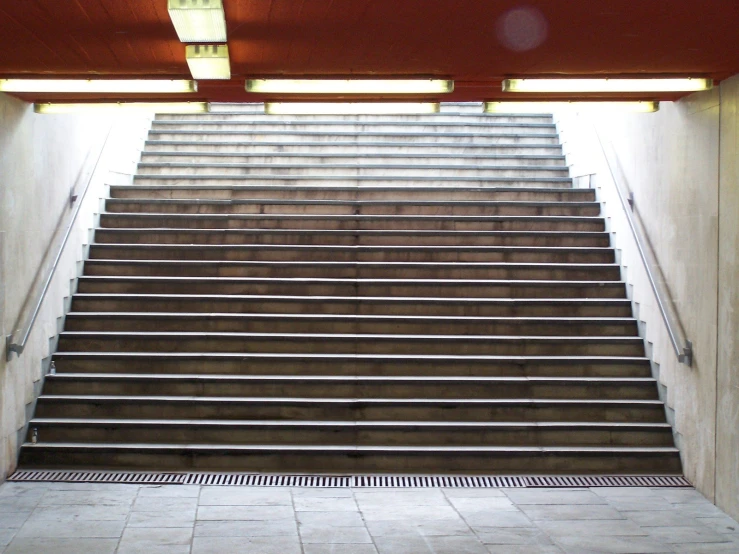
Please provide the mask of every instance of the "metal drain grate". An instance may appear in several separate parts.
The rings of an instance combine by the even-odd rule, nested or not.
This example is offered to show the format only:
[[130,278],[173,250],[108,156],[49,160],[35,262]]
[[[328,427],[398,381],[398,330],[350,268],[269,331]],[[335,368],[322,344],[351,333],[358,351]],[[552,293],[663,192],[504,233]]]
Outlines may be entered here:
[[278,487],[361,488],[544,488],[625,487],[693,487],[683,476],[469,476],[357,475],[347,476],[313,475],[246,474],[234,473],[179,473],[25,470],[18,470],[7,480],[17,482],[44,482],[150,484],[234,486]]

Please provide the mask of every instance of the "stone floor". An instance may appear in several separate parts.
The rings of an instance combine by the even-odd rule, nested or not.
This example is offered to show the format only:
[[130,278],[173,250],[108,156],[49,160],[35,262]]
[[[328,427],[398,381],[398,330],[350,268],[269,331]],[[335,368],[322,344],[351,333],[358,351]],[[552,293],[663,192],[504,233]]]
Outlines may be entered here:
[[313,554],[405,554],[428,553],[468,554],[627,553],[739,553],[739,525],[692,489],[607,488],[575,489],[334,489],[179,486],[40,483],[6,483],[0,486],[0,550],[1,554],[208,553]]

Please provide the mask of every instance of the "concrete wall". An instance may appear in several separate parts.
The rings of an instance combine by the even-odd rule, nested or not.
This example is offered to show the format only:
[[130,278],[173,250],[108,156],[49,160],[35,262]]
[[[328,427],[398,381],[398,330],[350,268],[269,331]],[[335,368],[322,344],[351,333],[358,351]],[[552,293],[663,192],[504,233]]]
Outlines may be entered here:
[[[575,117],[560,115],[563,138],[572,154],[573,174],[595,172],[603,205],[624,270],[650,352],[681,450],[685,474],[706,496],[735,518],[739,517],[739,254],[739,117],[736,110],[739,99],[739,75],[708,92],[697,93],[675,103],[663,103],[658,114],[592,114]],[[692,369],[678,363],[610,182],[610,171],[593,132],[593,126],[602,141],[615,177],[633,193],[634,211],[652,246],[688,338],[694,343],[695,359]]]
[[[48,368],[48,358],[65,312],[65,298],[69,297],[89,238],[106,184],[113,180],[130,178],[135,168],[136,144],[140,148],[150,117],[137,117],[119,121],[98,115],[35,115],[31,105],[0,93],[0,323],[2,327],[0,361],[0,483],[14,468],[24,427],[42,383],[42,378]],[[8,361],[5,356],[6,338],[12,332],[35,277],[39,274],[45,253],[57,231],[62,228],[72,209],[69,198],[90,151],[99,149],[113,123],[114,131],[106,148],[100,171],[96,175],[23,354]]]

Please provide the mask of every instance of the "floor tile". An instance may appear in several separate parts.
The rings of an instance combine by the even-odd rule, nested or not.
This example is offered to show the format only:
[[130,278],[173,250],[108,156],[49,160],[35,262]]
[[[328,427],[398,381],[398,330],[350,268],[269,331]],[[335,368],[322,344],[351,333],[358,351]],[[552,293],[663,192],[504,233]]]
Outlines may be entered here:
[[562,554],[565,552],[558,547],[553,545],[487,545],[488,553],[491,554]]
[[197,516],[197,520],[215,520],[219,521],[234,520],[264,520],[285,519],[293,517],[294,512],[291,506],[269,505],[262,505],[258,506],[248,505],[202,505],[198,507]]
[[2,554],[113,554],[116,550],[118,543],[118,539],[84,539],[76,538],[72,539],[66,538],[16,538]]
[[121,539],[118,554],[160,553],[167,554],[189,553],[192,540],[192,529],[170,529],[126,528]]
[[25,523],[17,533],[16,538],[117,538],[121,536],[126,520],[107,521],[93,520],[69,520],[55,521],[43,519],[36,519]]
[[239,537],[194,537],[191,554],[301,554],[301,547],[297,538],[289,537],[255,537],[251,538]]
[[348,544],[373,543],[366,527],[329,527],[322,525],[299,525],[300,540],[304,544],[314,543],[323,544]]
[[483,544],[490,545],[510,545],[533,546],[551,546],[553,543],[548,534],[537,527],[523,528],[479,528],[475,529],[476,535]]
[[519,507],[526,516],[535,521],[579,520],[610,520],[625,519],[625,516],[609,506],[605,505],[519,505]]
[[162,512],[177,512],[182,511],[195,513],[198,503],[198,499],[191,497],[166,497],[139,496],[135,500],[131,511]]
[[377,554],[377,550],[373,544],[303,544],[303,550],[304,554]]
[[330,497],[304,497],[296,497],[293,499],[294,505],[296,511],[309,511],[313,512],[320,511],[358,511],[358,507],[354,498]]
[[179,497],[198,498],[201,487],[198,485],[179,485],[175,486],[169,485],[147,485],[140,488],[138,492],[138,497]]
[[555,543],[563,549],[568,554],[598,554],[602,553],[613,554],[660,554],[673,552],[672,546],[648,537],[636,537],[614,536],[604,537],[579,535],[579,536],[558,537],[554,539]]
[[606,504],[605,500],[591,491],[586,489],[565,490],[557,489],[518,489],[513,488],[505,490],[505,495],[518,505],[579,505]]
[[532,527],[533,523],[526,515],[520,512],[504,511],[499,511],[494,513],[486,512],[465,513],[462,517],[468,525],[474,529],[479,528],[509,528]]
[[355,527],[364,525],[364,520],[361,513],[345,511],[343,512],[296,512],[296,517],[299,524],[311,524],[331,526],[344,526]]
[[471,529],[462,519],[446,520],[436,520],[416,521],[411,519],[406,521],[390,520],[368,521],[366,523],[369,534],[375,537],[399,535],[408,536],[437,536],[472,535]]
[[127,522],[127,527],[156,528],[156,527],[167,528],[175,528],[194,527],[195,521],[195,509],[179,512],[132,512]]
[[207,505],[224,506],[228,505],[239,506],[288,506],[292,507],[292,499],[289,488],[278,488],[224,487],[208,486],[202,488],[199,499],[199,505],[203,506]]
[[649,532],[649,535],[663,542],[673,544],[706,543],[712,543],[729,542],[730,539],[702,525],[700,526],[658,527],[645,527],[644,530]]
[[577,520],[569,521],[565,520],[549,521],[536,521],[537,526],[549,535],[553,537],[562,536],[586,535],[591,536],[646,536],[650,534],[650,528],[642,528],[631,521],[622,519],[620,520]]
[[217,537],[221,536],[225,537],[288,536],[298,537],[298,529],[295,519],[280,519],[278,520],[256,521],[198,521],[195,525],[194,532],[195,536],[206,537]]

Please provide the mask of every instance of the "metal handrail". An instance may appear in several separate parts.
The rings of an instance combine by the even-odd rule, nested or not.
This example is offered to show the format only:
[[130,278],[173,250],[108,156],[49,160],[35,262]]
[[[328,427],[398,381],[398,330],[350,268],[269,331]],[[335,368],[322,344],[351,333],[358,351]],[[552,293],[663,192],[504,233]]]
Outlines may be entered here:
[[631,195],[625,195],[613,170],[610,160],[597,129],[593,126],[597,140],[602,151],[615,188],[632,234],[664,322],[671,342],[679,362],[691,367],[693,360],[693,346],[691,341],[687,339],[681,324],[670,293],[663,284],[664,280],[662,276],[653,251],[649,243],[642,234],[635,220],[633,212],[633,200]]
[[[20,356],[23,352],[48,290],[80,211],[81,207],[96,173],[106,146],[112,133],[112,123],[106,134],[103,143],[95,155],[94,145],[89,151],[73,188],[69,201],[74,203],[74,207],[68,216],[68,221],[60,244],[55,248],[59,235],[55,234],[40,267],[48,267],[44,276],[36,278],[27,295],[18,317],[12,333],[6,337],[6,359],[10,360],[13,352]],[[86,179],[86,183],[81,194],[74,196],[74,191],[78,189],[77,185]],[[86,170],[93,156],[95,160],[88,174]],[[49,262],[53,256],[53,261],[49,267]],[[61,224],[58,229],[64,228]]]

